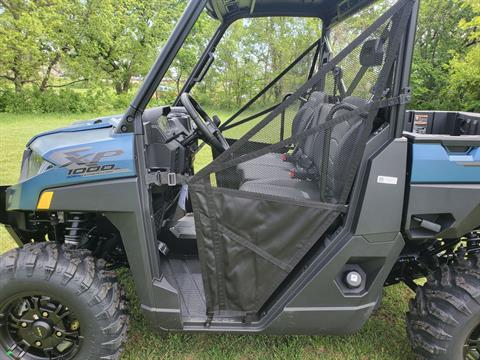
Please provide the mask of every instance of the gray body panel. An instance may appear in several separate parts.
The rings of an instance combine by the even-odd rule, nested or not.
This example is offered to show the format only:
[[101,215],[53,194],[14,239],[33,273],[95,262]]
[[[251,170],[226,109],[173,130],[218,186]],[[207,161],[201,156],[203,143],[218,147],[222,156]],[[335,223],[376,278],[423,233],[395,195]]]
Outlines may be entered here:
[[396,140],[381,152],[371,163],[362,207],[356,228],[355,233],[364,235],[369,234],[379,234],[400,231],[401,227],[407,168],[407,148],[408,144],[405,138],[396,139]]
[[[410,186],[409,200],[405,226],[408,236],[412,239],[430,238],[433,236],[440,238],[458,238],[475,229],[480,225],[480,184],[415,184]],[[453,223],[449,223],[438,233],[433,233],[426,231],[412,231],[412,216],[416,215],[420,217],[431,214],[448,214],[452,216]]]
[[[371,314],[381,296],[384,282],[404,246],[403,236],[399,233],[393,240],[388,236],[380,243],[371,243],[362,236],[354,236],[350,238],[346,246],[338,253],[328,263],[314,279],[293,299],[266,332],[279,334],[283,334],[287,328],[290,333],[301,334],[330,334],[339,335],[351,333],[360,329]],[[349,294],[343,291],[337,278],[345,264],[352,260],[356,263],[368,262],[377,260],[379,266],[367,275],[367,288],[361,294]]]

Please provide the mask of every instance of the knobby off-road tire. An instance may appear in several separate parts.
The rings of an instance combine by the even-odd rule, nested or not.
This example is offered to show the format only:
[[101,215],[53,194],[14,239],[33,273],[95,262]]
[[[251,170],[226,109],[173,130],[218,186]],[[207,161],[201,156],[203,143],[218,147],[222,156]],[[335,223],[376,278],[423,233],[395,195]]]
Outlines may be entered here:
[[[13,298],[25,296],[43,296],[55,299],[75,315],[78,320],[81,343],[77,351],[71,357],[79,360],[102,359],[118,359],[127,335],[128,319],[124,294],[114,272],[104,270],[105,264],[102,260],[95,260],[87,250],[69,250],[55,243],[46,242],[27,245],[23,248],[10,251],[0,257],[0,309]],[[0,349],[0,359],[14,359],[18,357],[19,348],[12,351],[8,349]],[[20,358],[28,360],[35,358],[28,354],[30,350]],[[0,319],[0,324],[5,324],[7,319]],[[5,343],[5,339],[0,339],[0,344]],[[6,333],[0,330],[0,334]]]
[[[475,338],[480,337],[480,263],[479,258],[475,256],[467,260],[461,260],[449,265],[443,265],[429,276],[425,285],[417,289],[415,299],[411,300],[407,317],[407,334],[418,359],[443,360],[479,359],[480,354],[480,341],[476,342]],[[468,339],[472,339],[474,344],[479,350],[467,351],[464,347]]]

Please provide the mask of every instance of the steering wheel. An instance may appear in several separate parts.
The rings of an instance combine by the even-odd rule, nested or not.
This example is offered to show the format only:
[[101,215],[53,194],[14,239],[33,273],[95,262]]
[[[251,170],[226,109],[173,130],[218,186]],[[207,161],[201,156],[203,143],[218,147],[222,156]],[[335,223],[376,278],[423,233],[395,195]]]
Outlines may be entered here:
[[229,149],[229,145],[225,138],[217,126],[198,103],[190,94],[185,92],[180,97],[181,102],[196,125],[199,133],[199,137],[218,151],[223,152]]

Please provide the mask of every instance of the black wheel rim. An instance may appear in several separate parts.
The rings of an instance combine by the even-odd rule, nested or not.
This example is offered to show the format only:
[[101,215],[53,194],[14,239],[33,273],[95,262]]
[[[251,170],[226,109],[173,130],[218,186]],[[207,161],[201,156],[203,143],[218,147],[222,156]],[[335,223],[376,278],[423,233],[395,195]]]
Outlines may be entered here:
[[468,337],[466,341],[465,340],[463,355],[464,353],[464,359],[467,360],[476,360],[480,359],[480,325],[474,329]]
[[0,308],[0,345],[3,351],[12,359],[30,359],[41,360],[46,359],[53,360],[60,359],[64,360],[71,359],[77,354],[81,346],[83,338],[81,332],[79,320],[69,307],[50,297],[39,295],[17,297]]

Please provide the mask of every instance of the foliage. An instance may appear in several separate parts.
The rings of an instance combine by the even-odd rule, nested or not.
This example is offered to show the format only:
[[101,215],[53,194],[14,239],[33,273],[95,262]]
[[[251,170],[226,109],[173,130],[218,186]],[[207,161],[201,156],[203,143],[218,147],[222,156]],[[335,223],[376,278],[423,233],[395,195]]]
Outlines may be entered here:
[[[102,84],[111,83],[118,94],[128,92],[133,77],[145,75],[161,44],[165,41],[172,29],[186,1],[151,0],[147,1],[125,0],[40,0],[36,1],[18,0],[0,0],[0,70],[0,77],[12,83],[17,93],[21,92],[27,83],[43,92],[49,88],[62,87],[70,83],[69,78],[74,83],[88,80]],[[53,72],[62,80],[60,85],[52,81]]]
[[[296,19],[280,17],[280,18],[245,19],[236,21],[229,29],[215,51],[216,59],[204,80],[194,88],[195,94],[200,100],[211,106],[220,106],[226,109],[237,109],[259,92],[306,49],[320,37],[321,23],[318,19]],[[263,107],[277,103],[289,92],[294,90],[305,81],[311,64],[312,56],[305,61],[301,62],[257,102]]]
[[[128,106],[132,93],[147,72],[160,48],[164,44],[188,0],[0,0],[0,111],[41,112],[64,111],[84,112]],[[480,4],[478,0],[421,0],[421,4],[411,80],[414,96],[411,108],[479,111]],[[257,93],[319,36],[321,27],[317,19],[266,18],[250,20],[238,20],[228,30],[215,52],[215,61],[203,81],[196,84],[194,91],[201,103],[226,109],[236,109]],[[219,23],[203,13],[181,49],[151,104],[171,103],[182,88]],[[380,1],[333,29],[331,33],[332,46],[336,52],[347,44],[375,17],[396,0]],[[297,86],[309,69],[306,61],[292,71],[292,75],[277,84],[257,102],[260,106],[272,105]]]
[[186,80],[193,70],[194,67],[210,39],[213,35],[219,24],[208,16],[206,13],[202,13],[193,28],[186,41],[178,53],[164,80],[165,80],[164,85],[167,91],[173,91],[177,94],[180,92]]
[[[470,31],[461,25],[473,20],[474,10],[466,0],[422,0],[416,39],[414,59],[412,73],[412,84],[414,99],[411,108],[424,109],[465,110],[472,109],[472,102],[466,99],[462,92],[469,80],[463,76],[475,69],[460,69],[460,62],[466,55],[468,51],[469,35]],[[470,63],[464,65],[471,66],[475,60],[470,57]],[[461,101],[462,97],[467,102]]]
[[471,31],[469,37],[471,41],[469,44],[470,45],[478,44],[480,40],[480,2],[477,0],[465,0],[467,5],[475,12],[475,16],[472,17],[470,21],[463,19],[459,24],[461,28],[466,29]]
[[160,45],[166,40],[174,25],[179,15],[179,9],[176,2],[161,0],[148,1],[126,0],[90,0],[78,2],[80,21],[75,23],[75,33],[79,34],[76,40],[75,55],[69,61],[70,67],[77,76],[92,80],[112,82],[117,94],[126,93],[130,88],[132,78],[142,76],[146,73],[156,54]]
[[472,17],[469,21],[463,18],[459,25],[468,34],[465,54],[462,56],[457,55],[449,62],[450,72],[450,76],[448,80],[448,85],[444,92],[447,103],[452,108],[459,108],[469,111],[480,112],[480,2],[473,0],[467,0],[466,7],[470,7],[477,15]]
[[17,113],[78,113],[93,112],[120,109],[125,109],[128,105],[132,94],[126,94],[116,95],[103,89],[93,89],[81,92],[70,89],[50,90],[41,91],[37,89],[26,89],[21,92],[17,93],[12,90],[7,90],[0,93],[0,112]]
[[469,50],[463,58],[456,57],[450,61],[450,76],[448,80],[448,84],[444,92],[445,96],[442,96],[448,106],[453,109],[461,109],[467,111],[480,112],[480,45],[475,45]]
[[0,77],[14,84],[16,92],[20,92],[26,84],[33,84],[42,91],[47,89],[50,85],[50,79],[53,68],[57,65],[71,49],[71,34],[69,30],[74,19],[71,15],[73,6],[69,0],[57,0],[53,2],[44,0],[34,1],[8,0],[0,0]]

